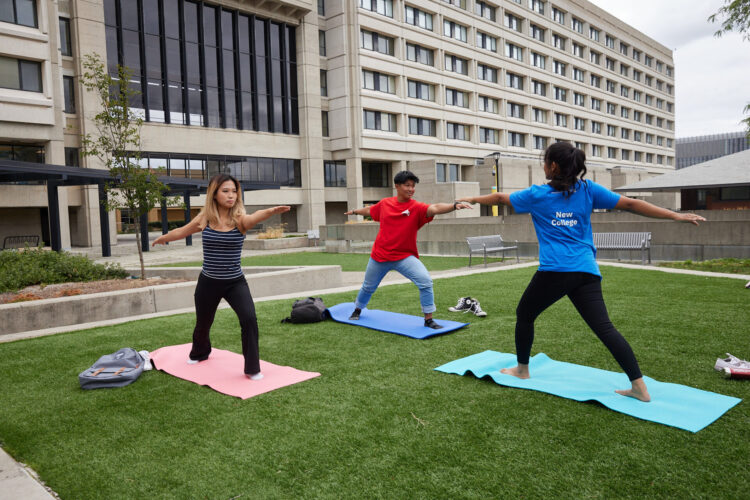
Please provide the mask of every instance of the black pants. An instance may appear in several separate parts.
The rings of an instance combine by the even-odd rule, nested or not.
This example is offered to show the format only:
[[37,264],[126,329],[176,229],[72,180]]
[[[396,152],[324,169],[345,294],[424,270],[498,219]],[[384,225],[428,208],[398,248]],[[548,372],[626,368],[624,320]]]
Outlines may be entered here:
[[543,311],[563,297],[567,295],[583,319],[609,350],[631,381],[641,377],[642,375],[631,347],[610,321],[602,294],[600,279],[598,276],[581,272],[561,272],[537,271],[523,294],[516,311],[517,320],[515,332],[515,339],[518,364],[528,364],[534,336],[534,321]]
[[196,313],[196,323],[193,335],[193,343],[191,352],[189,356],[192,360],[204,360],[208,358],[211,351],[211,345],[209,334],[217,308],[222,298],[226,300],[238,316],[241,328],[242,351],[244,358],[244,373],[249,374],[255,374],[260,372],[258,345],[258,331],[257,320],[253,301],[246,280],[243,276],[236,279],[224,280],[214,279],[201,274],[197,283],[194,296]]

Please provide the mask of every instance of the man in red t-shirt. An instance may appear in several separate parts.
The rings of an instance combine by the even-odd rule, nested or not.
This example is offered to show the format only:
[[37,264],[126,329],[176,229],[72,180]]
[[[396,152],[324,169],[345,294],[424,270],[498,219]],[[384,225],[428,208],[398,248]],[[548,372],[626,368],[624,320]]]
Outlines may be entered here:
[[419,179],[416,175],[409,171],[401,171],[393,178],[397,196],[383,199],[374,205],[345,212],[346,215],[358,215],[369,216],[380,223],[380,228],[371,252],[371,257],[368,263],[363,284],[355,302],[355,309],[349,319],[358,321],[362,309],[366,307],[371,297],[388,271],[396,270],[417,285],[420,295],[420,301],[425,320],[425,326],[435,329],[443,328],[432,319],[432,314],[436,309],[431,279],[427,270],[419,259],[416,241],[417,231],[425,224],[432,221],[434,216],[460,209],[471,208],[469,204],[460,202],[448,203],[425,204],[412,199]]

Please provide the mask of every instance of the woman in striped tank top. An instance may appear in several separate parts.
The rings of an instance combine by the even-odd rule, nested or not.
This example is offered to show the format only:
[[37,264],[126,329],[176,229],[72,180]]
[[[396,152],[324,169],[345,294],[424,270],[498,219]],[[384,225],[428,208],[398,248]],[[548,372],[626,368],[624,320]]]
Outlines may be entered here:
[[192,221],[157,238],[152,245],[162,244],[181,239],[201,231],[204,259],[202,270],[197,283],[195,293],[196,324],[193,334],[193,346],[187,362],[193,364],[207,359],[211,351],[211,344],[209,334],[220,300],[224,298],[236,313],[240,322],[245,374],[252,380],[261,380],[263,376],[260,371],[258,344],[258,328],[254,305],[246,280],[241,269],[240,259],[246,231],[275,214],[280,214],[290,210],[290,206],[278,206],[246,214],[241,195],[242,191],[239,182],[229,174],[218,174],[210,179],[206,197],[206,204],[198,215]]

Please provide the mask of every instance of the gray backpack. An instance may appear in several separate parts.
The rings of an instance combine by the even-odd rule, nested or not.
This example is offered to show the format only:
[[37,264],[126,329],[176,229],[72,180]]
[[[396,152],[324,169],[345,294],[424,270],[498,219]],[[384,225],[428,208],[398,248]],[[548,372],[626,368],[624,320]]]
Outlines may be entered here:
[[123,348],[114,353],[102,356],[88,369],[79,374],[79,382],[82,389],[91,389],[121,387],[128,385],[133,382],[140,376],[144,369],[145,360],[138,352],[131,348]]

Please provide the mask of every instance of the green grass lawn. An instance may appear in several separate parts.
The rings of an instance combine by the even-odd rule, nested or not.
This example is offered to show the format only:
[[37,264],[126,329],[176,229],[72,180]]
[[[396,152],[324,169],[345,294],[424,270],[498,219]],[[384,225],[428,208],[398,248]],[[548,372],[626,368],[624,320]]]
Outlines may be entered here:
[[[369,258],[369,254],[337,253],[309,252],[295,252],[262,256],[246,257],[241,259],[242,266],[284,266],[307,265],[340,265],[343,271],[365,271]],[[468,257],[444,257],[421,256],[420,259],[430,271],[452,269],[468,266],[469,261]],[[171,267],[202,266],[202,260],[196,262],[178,263],[167,265]],[[476,265],[483,265],[483,259],[479,257],[472,257],[472,267]],[[503,262],[502,258],[487,258],[488,262]]]
[[750,259],[725,258],[723,259],[717,259],[702,261],[694,261],[690,260],[675,262],[665,262],[658,264],[661,266],[674,268],[724,273],[743,274],[750,274]]
[[[198,498],[645,498],[739,498],[749,491],[750,406],[745,400],[698,434],[633,418],[592,403],[581,403],[537,392],[502,387],[490,382],[436,372],[432,369],[446,362],[488,349],[513,353],[514,308],[534,270],[521,269],[434,281],[439,318],[471,320],[471,327],[423,341],[326,321],[308,325],[281,324],[293,300],[257,303],[263,360],[321,373],[320,377],[243,401],[156,371],[145,372],[136,383],[121,389],[80,391],[76,376],[102,355],[126,346],[148,350],[189,341],[195,316],[187,314],[0,344],[2,401],[0,405],[0,441],[16,459],[30,465],[63,499]],[[715,359],[727,352],[750,359],[750,294],[739,280],[604,267],[604,292],[613,321],[632,345],[646,376],[746,399],[750,396],[750,382],[724,379],[712,369]],[[617,364],[564,299],[538,318],[533,353],[546,352],[551,358],[617,371]],[[374,296],[370,307],[418,314],[418,296],[413,284],[382,287]],[[213,346],[240,352],[239,326],[231,309],[218,312],[212,335]],[[469,294],[480,300],[489,317],[482,319],[446,312],[458,297]],[[354,300],[356,291],[323,297],[327,305]]]

